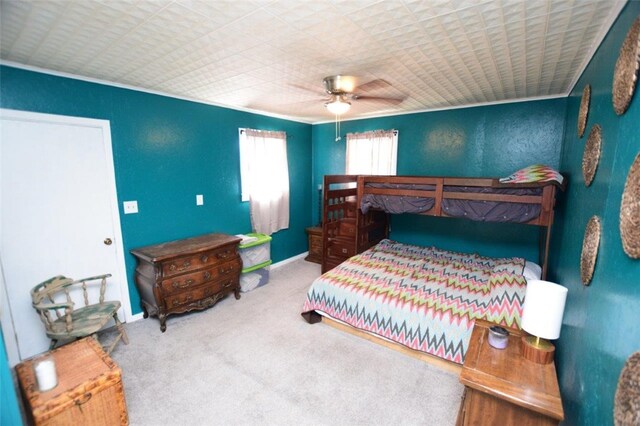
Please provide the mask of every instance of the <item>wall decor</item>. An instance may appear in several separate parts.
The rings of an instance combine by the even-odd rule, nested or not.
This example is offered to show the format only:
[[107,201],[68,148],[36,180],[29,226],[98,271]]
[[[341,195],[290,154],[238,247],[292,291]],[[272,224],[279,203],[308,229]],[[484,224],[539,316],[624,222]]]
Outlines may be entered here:
[[624,251],[632,258],[640,259],[640,153],[635,158],[630,169],[626,180],[622,197],[620,212],[620,231]]
[[601,222],[599,216],[593,216],[587,224],[584,237],[580,263],[580,270],[582,283],[586,286],[590,284],[595,267],[599,246],[601,231]]
[[583,137],[586,127],[590,102],[591,91],[591,87],[588,83],[584,88],[581,100],[578,117],[577,126],[578,135],[581,139]]
[[640,352],[634,352],[627,360],[620,374],[615,395],[614,406],[614,424],[617,426],[636,425],[640,424]]
[[602,130],[600,124],[595,124],[590,131],[584,150],[582,162],[582,170],[585,183],[585,186],[590,186],[593,180],[598,164],[601,152],[602,134]]
[[621,48],[618,59],[615,66],[612,96],[614,110],[618,115],[622,115],[627,109],[633,96],[638,76],[638,71],[640,67],[640,15],[635,20],[626,36]]

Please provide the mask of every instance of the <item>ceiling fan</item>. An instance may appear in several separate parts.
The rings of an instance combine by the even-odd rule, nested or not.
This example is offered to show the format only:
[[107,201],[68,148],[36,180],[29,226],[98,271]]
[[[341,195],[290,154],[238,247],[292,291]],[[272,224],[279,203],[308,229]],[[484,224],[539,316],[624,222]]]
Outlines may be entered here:
[[351,105],[351,101],[370,101],[379,102],[396,105],[404,101],[404,98],[369,96],[362,94],[376,89],[390,86],[390,84],[384,80],[380,79],[373,80],[360,86],[356,86],[357,81],[355,76],[338,75],[325,77],[323,80],[325,91],[330,96],[329,100],[325,102],[325,107],[331,112],[336,115],[340,115],[348,111]]
[[[332,113],[337,116],[345,113],[350,109],[352,101],[367,101],[378,102],[386,104],[397,105],[403,102],[405,98],[386,97],[376,96],[369,96],[364,93],[391,86],[387,81],[380,79],[373,80],[361,85],[357,86],[357,78],[353,76],[343,75],[326,76],[323,80],[325,93],[329,95],[330,99],[325,99],[325,107]],[[303,89],[308,90],[306,87],[296,86]]]

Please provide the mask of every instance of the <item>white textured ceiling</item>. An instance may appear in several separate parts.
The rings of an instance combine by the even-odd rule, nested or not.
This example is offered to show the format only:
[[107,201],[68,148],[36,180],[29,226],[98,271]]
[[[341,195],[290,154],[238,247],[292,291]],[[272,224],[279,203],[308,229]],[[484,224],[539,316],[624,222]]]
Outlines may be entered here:
[[357,99],[343,119],[567,94],[622,7],[625,0],[289,0],[277,1],[255,0],[119,0],[31,1],[1,0],[1,57],[8,65],[14,63],[123,84],[210,103],[277,114],[309,122],[331,121],[332,117],[324,107],[322,78],[331,74],[357,75],[359,85],[378,79],[389,84],[370,84],[367,96],[405,98],[399,105]]

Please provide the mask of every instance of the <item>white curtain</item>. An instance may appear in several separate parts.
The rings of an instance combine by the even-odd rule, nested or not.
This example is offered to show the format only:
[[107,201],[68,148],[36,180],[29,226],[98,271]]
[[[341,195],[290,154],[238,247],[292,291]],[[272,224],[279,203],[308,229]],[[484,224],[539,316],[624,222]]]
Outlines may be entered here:
[[286,132],[263,131],[250,129],[242,129],[240,139],[240,150],[242,169],[243,200],[247,196],[250,202],[251,221],[254,232],[270,235],[279,230],[289,228],[289,178],[286,148]]
[[378,130],[361,133],[348,133],[346,147],[346,174],[377,175],[395,175],[397,170],[397,154],[398,132],[395,130]]

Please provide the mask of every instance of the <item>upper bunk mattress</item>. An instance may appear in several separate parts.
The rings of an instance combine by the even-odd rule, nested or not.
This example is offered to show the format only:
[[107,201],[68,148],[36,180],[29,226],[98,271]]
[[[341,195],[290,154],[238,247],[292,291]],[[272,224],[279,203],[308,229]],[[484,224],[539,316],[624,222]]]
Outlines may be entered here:
[[[476,221],[525,223],[537,218],[540,214],[541,209],[539,204],[452,199],[442,198],[442,210],[448,216],[471,219]],[[404,213],[421,213],[431,210],[435,203],[435,198],[408,196],[396,196],[372,194],[364,194],[361,203],[361,210],[365,214],[372,208],[395,214]],[[530,195],[538,195],[542,194],[542,188],[502,188],[444,185],[443,192],[504,194],[521,196]],[[394,189],[428,190],[435,191],[436,185],[367,183],[367,187],[377,188]]]
[[519,327],[525,293],[526,281],[522,274],[526,262],[520,258],[488,258],[473,254],[456,253],[431,247],[421,247],[384,240],[365,252],[351,258],[315,280],[309,290],[302,312],[317,311],[362,330],[373,333],[411,348],[462,364],[467,350],[472,329],[476,319],[484,319],[509,327]]

